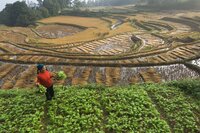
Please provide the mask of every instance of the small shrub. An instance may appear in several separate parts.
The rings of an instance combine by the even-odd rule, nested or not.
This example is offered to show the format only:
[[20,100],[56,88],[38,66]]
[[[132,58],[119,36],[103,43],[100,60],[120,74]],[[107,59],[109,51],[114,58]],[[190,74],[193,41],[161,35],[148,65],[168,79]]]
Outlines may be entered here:
[[200,99],[200,82],[197,78],[197,80],[193,80],[187,79],[188,80],[178,81],[173,81],[167,84],[170,86],[173,86],[179,88],[187,94],[188,94],[198,99]]

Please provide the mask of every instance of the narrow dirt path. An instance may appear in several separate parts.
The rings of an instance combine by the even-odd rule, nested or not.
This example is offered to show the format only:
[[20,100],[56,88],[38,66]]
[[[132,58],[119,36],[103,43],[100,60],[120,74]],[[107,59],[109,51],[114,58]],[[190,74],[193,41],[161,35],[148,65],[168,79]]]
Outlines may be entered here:
[[101,122],[103,129],[104,133],[110,133],[109,129],[104,126],[108,123],[106,119],[108,116],[108,112],[106,110],[102,100],[102,90],[98,89],[96,91],[97,93],[100,97],[98,99],[100,102],[101,108],[103,112],[103,117]]
[[49,120],[48,115],[49,103],[47,102],[45,102],[44,105],[43,109],[44,108],[43,112],[44,110],[44,115],[43,115],[41,120],[42,126],[41,132],[39,133],[47,133],[48,132],[47,129],[48,124]]
[[171,124],[166,117],[166,114],[165,114],[163,109],[158,106],[154,97],[154,94],[150,92],[149,92],[146,90],[145,90],[152,102],[152,104],[154,104],[156,109],[160,114],[160,118],[167,122],[167,124],[168,124],[170,128],[170,132],[173,133],[174,133],[174,131],[171,126]]

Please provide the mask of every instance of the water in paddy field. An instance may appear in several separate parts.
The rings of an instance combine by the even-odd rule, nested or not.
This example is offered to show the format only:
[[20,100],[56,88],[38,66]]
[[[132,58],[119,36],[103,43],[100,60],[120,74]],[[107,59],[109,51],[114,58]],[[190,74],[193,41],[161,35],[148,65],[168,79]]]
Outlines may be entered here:
[[192,64],[195,65],[199,66],[200,68],[200,59],[195,60],[191,61]]

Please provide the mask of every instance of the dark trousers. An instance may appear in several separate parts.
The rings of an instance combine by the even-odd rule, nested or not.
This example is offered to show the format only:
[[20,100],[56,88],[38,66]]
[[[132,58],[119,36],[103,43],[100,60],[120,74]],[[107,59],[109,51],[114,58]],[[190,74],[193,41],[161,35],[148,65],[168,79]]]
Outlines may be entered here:
[[47,101],[48,100],[52,100],[52,96],[53,98],[54,96],[53,84],[52,86],[46,89],[46,93],[45,93]]

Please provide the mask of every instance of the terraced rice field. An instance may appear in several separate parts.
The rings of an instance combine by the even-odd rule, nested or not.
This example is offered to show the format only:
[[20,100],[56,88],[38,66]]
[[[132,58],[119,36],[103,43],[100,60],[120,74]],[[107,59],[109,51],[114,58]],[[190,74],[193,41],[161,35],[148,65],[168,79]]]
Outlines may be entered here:
[[[154,18],[154,15],[150,13],[136,14],[120,17],[123,23],[114,28],[110,28],[117,23],[120,15],[107,18],[105,17],[101,19],[93,18],[66,17],[62,16],[55,18],[49,18],[40,21],[39,26],[34,28],[19,28],[21,27],[5,28],[0,31],[0,88],[5,89],[34,87],[34,81],[36,77],[36,64],[41,63],[46,64],[48,69],[54,72],[62,70],[67,74],[68,78],[64,81],[55,81],[56,84],[65,85],[84,85],[93,83],[96,84],[102,84],[107,86],[124,85],[147,82],[161,82],[189,78],[195,78],[199,77],[199,69],[195,67],[188,67],[187,63],[196,60],[200,59],[200,36],[199,29],[196,27],[200,25],[198,18],[199,14],[197,11],[193,16],[163,13]],[[65,34],[66,30],[69,33]]]
[[67,36],[71,36],[77,33],[82,31],[84,29],[82,28],[78,28],[71,26],[58,25],[54,24],[56,25],[46,25],[38,26],[36,30],[35,32],[33,29],[32,29],[34,32],[39,33],[37,34],[43,38],[52,39],[57,38],[61,38]]

